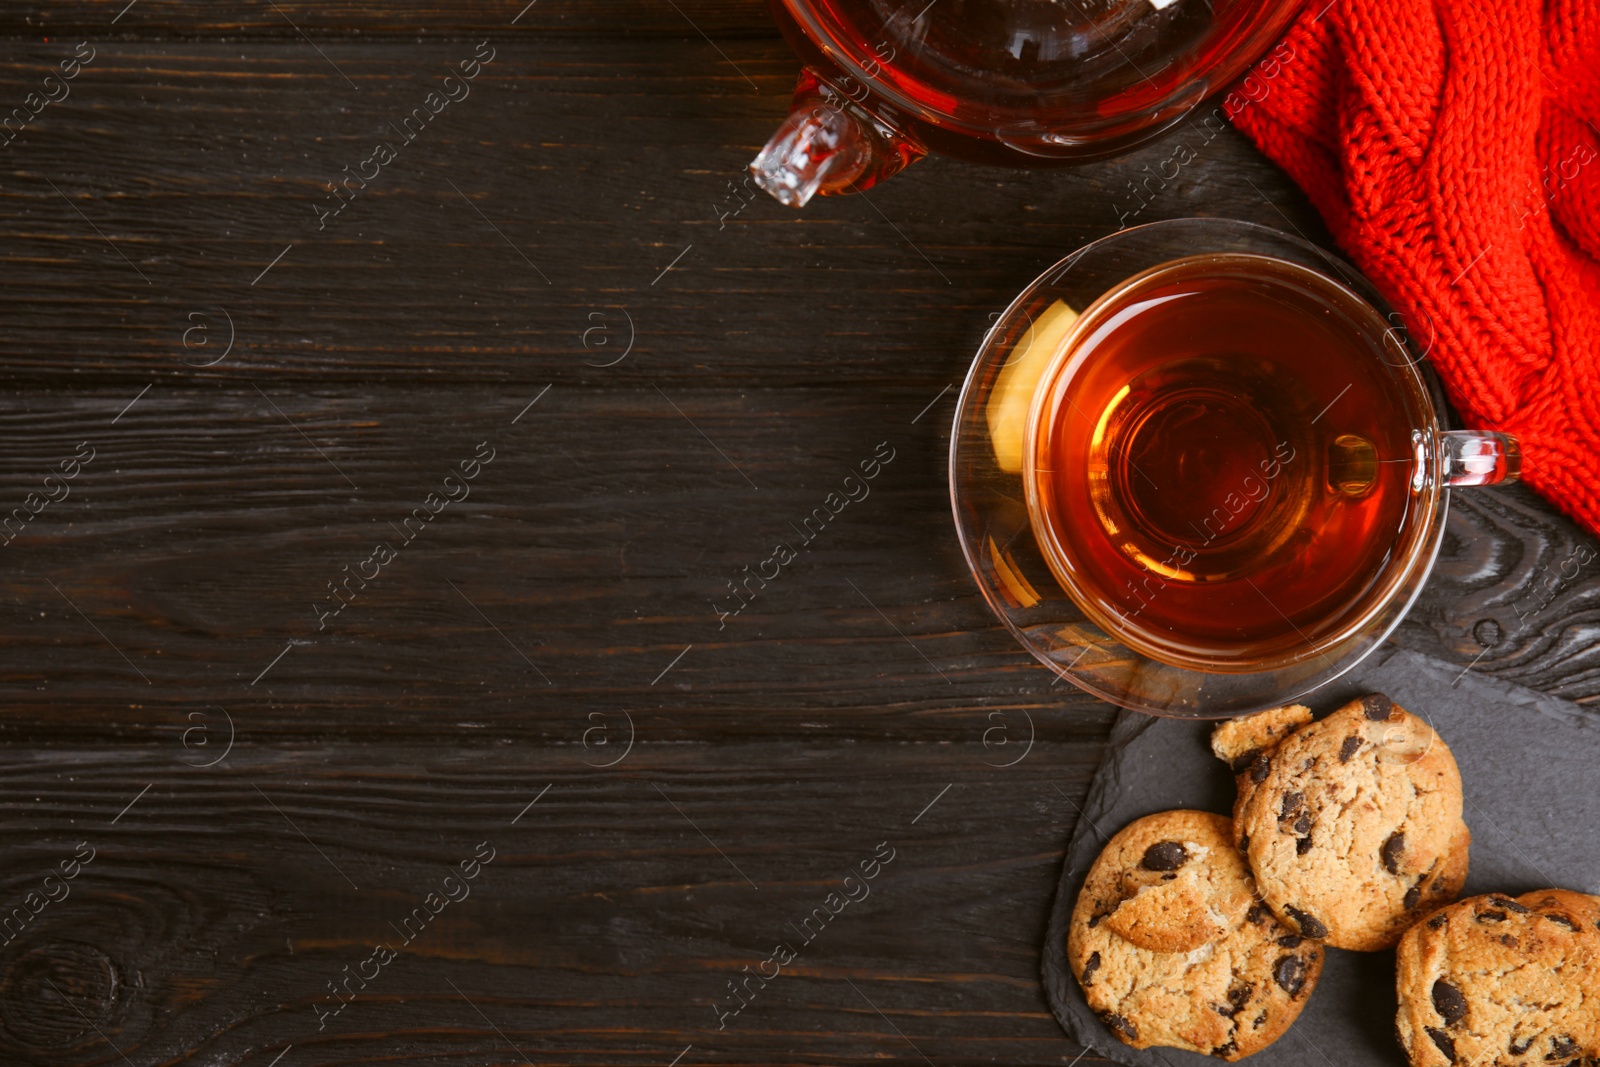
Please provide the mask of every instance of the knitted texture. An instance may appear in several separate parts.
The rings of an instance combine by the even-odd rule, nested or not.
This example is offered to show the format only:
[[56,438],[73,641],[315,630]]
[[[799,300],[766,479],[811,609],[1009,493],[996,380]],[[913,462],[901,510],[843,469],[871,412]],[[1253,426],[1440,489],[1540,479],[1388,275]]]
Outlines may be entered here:
[[1514,434],[1523,448],[1523,479],[1592,532],[1600,533],[1600,74],[1600,0],[1333,0],[1313,0],[1278,49],[1224,105],[1231,120],[1306,191],[1341,246],[1406,318],[1413,344],[1426,353],[1468,426]]

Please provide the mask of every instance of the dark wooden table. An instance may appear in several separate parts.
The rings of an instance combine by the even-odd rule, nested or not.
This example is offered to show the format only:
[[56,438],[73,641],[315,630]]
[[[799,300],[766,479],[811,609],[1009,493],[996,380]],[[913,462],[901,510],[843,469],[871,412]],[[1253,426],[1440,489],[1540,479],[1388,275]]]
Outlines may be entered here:
[[[797,67],[755,0],[483,0],[451,5],[239,0],[18,0],[1,13],[0,111],[29,107],[0,154],[0,249],[4,272],[0,489],[14,521],[3,549],[3,828],[0,1062],[31,1064],[542,1064],[1068,1063],[1081,1053],[1048,1015],[1037,978],[1039,942],[1064,843],[1114,713],[1036,666],[989,616],[964,569],[948,517],[944,469],[953,391],[992,315],[1045,265],[1118,225],[1129,181],[1172,153],[1172,142],[1082,170],[1020,173],[930,160],[871,194],[793,210],[738,195],[744,166],[784,112]],[[1404,646],[1586,703],[1600,698],[1600,589],[1559,573],[1586,539],[1524,488],[1460,495],[1437,577],[1397,638]],[[1230,130],[1131,221],[1214,213],[1322,233],[1302,196]],[[894,455],[878,480],[737,616],[718,619],[729,589],[882,442]],[[463,61],[492,55],[476,78],[339,210],[329,190]],[[804,923],[864,862],[874,875],[820,932]],[[798,948],[776,978],[730,993],[783,942]]]

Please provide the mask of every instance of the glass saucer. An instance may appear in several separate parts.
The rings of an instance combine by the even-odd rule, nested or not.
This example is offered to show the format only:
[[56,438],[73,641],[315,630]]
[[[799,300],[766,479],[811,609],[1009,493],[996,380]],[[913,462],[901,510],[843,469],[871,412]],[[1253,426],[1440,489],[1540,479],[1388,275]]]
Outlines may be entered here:
[[1083,247],[1046,271],[1020,293],[982,341],[958,402],[951,441],[950,486],[955,524],[968,565],[989,606],[1023,646],[1039,660],[1087,692],[1123,707],[1169,717],[1222,718],[1292,702],[1349,670],[1391,634],[1418,595],[1438,553],[1448,506],[1449,482],[1436,449],[1419,450],[1419,491],[1430,504],[1419,543],[1382,606],[1338,643],[1268,669],[1211,673],[1161,662],[1133,650],[1090,620],[1058,583],[1035,538],[1019,463],[1026,419],[990,421],[996,392],[1025,406],[1035,389],[1019,369],[1004,375],[1009,365],[1035,365],[1033,383],[1070,341],[1071,316],[1051,321],[1058,301],[1080,313],[1124,281],[1161,264],[1200,253],[1231,252],[1269,256],[1311,269],[1350,289],[1393,325],[1384,338],[1385,359],[1398,374],[1418,377],[1432,402],[1431,418],[1415,428],[1422,437],[1440,438],[1437,412],[1444,409],[1436,387],[1420,366],[1429,337],[1414,338],[1369,282],[1351,266],[1306,241],[1263,226],[1233,220],[1194,218],[1157,222],[1123,230]]

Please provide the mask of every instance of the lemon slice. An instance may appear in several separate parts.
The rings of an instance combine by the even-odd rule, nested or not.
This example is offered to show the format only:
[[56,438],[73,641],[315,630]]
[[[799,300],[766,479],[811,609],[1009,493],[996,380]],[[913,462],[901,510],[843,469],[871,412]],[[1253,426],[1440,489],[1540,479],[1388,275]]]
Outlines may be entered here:
[[1035,391],[1046,368],[1078,317],[1078,313],[1058,299],[1042,313],[1022,336],[1009,355],[1009,361],[999,374],[986,406],[986,416],[992,445],[998,465],[1005,472],[1020,473],[1023,467],[1023,446],[1026,423]]

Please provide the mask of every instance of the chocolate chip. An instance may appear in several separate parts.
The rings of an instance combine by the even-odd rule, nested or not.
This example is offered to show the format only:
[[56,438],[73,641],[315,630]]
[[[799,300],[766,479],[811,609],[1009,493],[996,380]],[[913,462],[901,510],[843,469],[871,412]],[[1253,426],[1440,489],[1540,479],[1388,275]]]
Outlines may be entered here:
[[1455,1026],[1468,1012],[1468,1004],[1462,993],[1452,984],[1441,978],[1435,981],[1431,991],[1434,1007],[1447,1026]]
[[1507,934],[1500,936],[1499,940],[1502,945],[1513,948],[1519,948],[1520,944],[1519,939],[1511,935]]
[[1087,986],[1090,982],[1094,973],[1100,966],[1102,961],[1100,953],[1096,950],[1089,958],[1086,962],[1084,968],[1080,981],[1082,985]]
[[1388,837],[1381,847],[1380,852],[1384,868],[1391,874],[1399,874],[1406,841],[1404,832],[1395,832]]
[[1266,906],[1259,902],[1255,902],[1249,909],[1246,916],[1246,920],[1252,924],[1260,924],[1266,916],[1267,912]]
[[1568,916],[1557,914],[1546,914],[1541,915],[1546,919],[1564,926],[1571,930],[1576,931],[1578,928],[1577,924]]
[[1138,1031],[1134,1025],[1118,1014],[1109,1013],[1102,1017],[1105,1024],[1129,1042],[1136,1042],[1138,1038]]
[[1453,1065],[1457,1059],[1453,1039],[1441,1029],[1429,1027],[1425,1031],[1440,1051]]
[[1307,973],[1305,963],[1298,956],[1286,955],[1277,962],[1273,971],[1274,981],[1292,997],[1297,996],[1304,985]]
[[1494,909],[1488,909],[1475,914],[1475,918],[1481,923],[1501,922],[1507,919],[1507,912]]
[[1235,1041],[1230,1040],[1229,1042],[1212,1050],[1210,1054],[1213,1056],[1225,1059],[1237,1053],[1238,1049]]
[[1253,993],[1253,986],[1247,983],[1229,990],[1228,997],[1232,1010],[1227,1014],[1234,1015],[1244,1008],[1249,1001]]
[[1311,827],[1311,820],[1309,814],[1302,814],[1293,827],[1294,831],[1300,835],[1304,835],[1309,834]]
[[1372,694],[1362,698],[1362,705],[1366,718],[1372,721],[1387,721],[1392,717],[1393,703],[1388,697],[1380,694]]
[[1489,903],[1513,913],[1524,914],[1529,913],[1530,909],[1514,900],[1501,896],[1490,896]]
[[1253,783],[1259,784],[1265,780],[1270,772],[1271,764],[1270,756],[1262,755],[1256,758],[1250,768],[1250,778]]
[[1297,855],[1304,855],[1310,851],[1312,847],[1312,838],[1308,835],[1297,838],[1296,844],[1296,851]]
[[1511,1054],[1520,1056],[1528,1051],[1533,1044],[1535,1039],[1531,1037],[1525,1040],[1519,1045],[1515,1038],[1510,1039],[1509,1050]]
[[1279,818],[1281,822],[1288,819],[1301,810],[1304,800],[1303,792],[1290,792],[1283,795],[1281,811]]
[[1255,1019],[1252,1024],[1252,1027],[1259,1029],[1265,1022],[1267,1018],[1267,1013],[1264,1009]]
[[1428,928],[1435,930],[1442,928],[1448,920],[1448,916],[1442,912],[1427,920],[1427,924]]
[[1172,873],[1167,873],[1162,875],[1162,881],[1172,881],[1176,879],[1176,874]]
[[1403,898],[1403,906],[1407,911],[1415,908],[1419,905],[1421,898],[1420,882],[1407,890]]
[[1087,926],[1091,929],[1095,928],[1104,916],[1104,914],[1095,914],[1090,917]]
[[1363,742],[1359,735],[1351,735],[1345,739],[1340,748],[1339,759],[1341,763],[1347,763],[1361,747]]
[[1291,905],[1286,905],[1284,910],[1297,925],[1301,934],[1306,937],[1314,939],[1322,939],[1328,935],[1328,928],[1321,921]]
[[1162,841],[1150,846],[1145,852],[1141,863],[1145,869],[1153,871],[1175,871],[1186,863],[1189,857],[1186,849],[1181,843],[1174,841]]
[[1558,1038],[1551,1038],[1551,1051],[1545,1058],[1548,1063],[1577,1053],[1579,1049],[1578,1043],[1573,1037],[1564,1035]]
[[1279,946],[1290,949],[1298,948],[1303,942],[1303,938],[1294,934],[1290,934],[1279,937],[1276,942]]
[[1235,759],[1230,765],[1232,771],[1236,774],[1240,774],[1246,771],[1261,754],[1261,749],[1255,748],[1244,753]]

